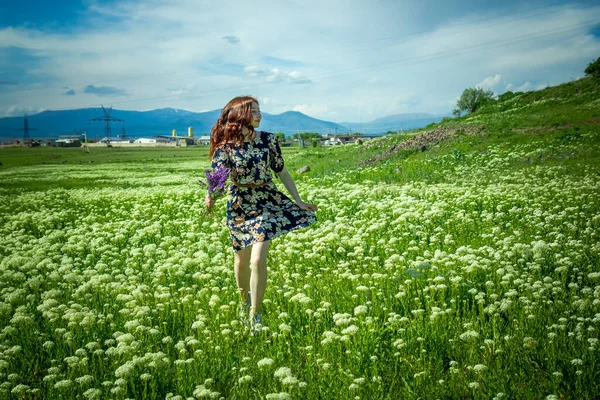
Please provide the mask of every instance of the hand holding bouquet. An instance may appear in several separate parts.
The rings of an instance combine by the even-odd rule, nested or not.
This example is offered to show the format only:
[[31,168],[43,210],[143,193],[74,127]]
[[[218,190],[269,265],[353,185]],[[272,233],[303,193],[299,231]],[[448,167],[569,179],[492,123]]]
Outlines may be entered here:
[[225,168],[217,168],[213,171],[207,169],[205,170],[206,178],[206,182],[200,179],[199,182],[203,185],[208,187],[208,192],[205,198],[205,205],[207,206],[207,210],[210,212],[214,204],[215,200],[224,195],[225,195],[225,187],[229,174],[229,169]]

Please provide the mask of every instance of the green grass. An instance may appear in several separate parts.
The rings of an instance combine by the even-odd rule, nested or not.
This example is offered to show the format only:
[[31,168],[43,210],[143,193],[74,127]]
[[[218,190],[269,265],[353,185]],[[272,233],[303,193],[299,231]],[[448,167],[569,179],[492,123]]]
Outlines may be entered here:
[[[273,240],[269,256],[269,280],[263,312],[266,331],[252,338],[238,319],[231,247],[225,223],[225,199],[220,199],[212,215],[204,213],[204,188],[196,182],[209,165],[206,148],[160,149],[90,149],[92,158],[81,149],[0,149],[0,198],[0,399],[198,398],[374,398],[493,398],[598,398],[600,310],[600,131],[594,109],[586,106],[600,97],[585,79],[539,92],[509,96],[475,114],[433,125],[429,129],[467,128],[475,122],[485,127],[482,135],[459,133],[444,141],[428,143],[426,151],[405,149],[367,167],[362,163],[419,133],[333,148],[283,148],[284,158],[304,199],[319,204],[318,223]],[[312,171],[298,176],[295,171],[306,164]]]
[[115,147],[111,148],[103,147],[89,147],[89,153],[85,153],[83,147],[66,148],[54,147],[36,147],[32,148],[20,147],[7,147],[0,149],[0,160],[4,168],[11,167],[41,165],[86,164],[131,163],[135,162],[144,163],[172,164],[183,161],[197,160],[208,157],[208,146],[198,146],[196,147],[156,148],[147,147],[125,148]]

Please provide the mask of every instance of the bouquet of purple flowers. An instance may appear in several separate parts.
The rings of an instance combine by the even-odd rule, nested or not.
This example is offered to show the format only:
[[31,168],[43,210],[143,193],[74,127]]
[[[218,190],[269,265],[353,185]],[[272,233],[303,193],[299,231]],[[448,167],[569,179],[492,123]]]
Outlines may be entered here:
[[207,169],[205,171],[206,178],[206,182],[200,179],[199,178],[199,182],[203,185],[208,187],[208,193],[205,200],[205,203],[209,211],[213,207],[214,201],[225,194],[225,186],[230,172],[228,168],[217,168],[213,170]]

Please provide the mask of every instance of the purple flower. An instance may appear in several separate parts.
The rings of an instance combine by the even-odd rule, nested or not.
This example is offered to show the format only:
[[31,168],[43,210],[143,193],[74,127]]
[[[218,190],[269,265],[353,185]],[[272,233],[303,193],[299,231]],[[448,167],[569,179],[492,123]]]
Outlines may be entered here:
[[212,199],[216,198],[225,194],[225,186],[230,172],[228,168],[217,168],[213,171],[209,170],[211,169],[206,169],[205,172],[207,182],[200,180],[198,181],[205,186],[208,186],[208,192]]

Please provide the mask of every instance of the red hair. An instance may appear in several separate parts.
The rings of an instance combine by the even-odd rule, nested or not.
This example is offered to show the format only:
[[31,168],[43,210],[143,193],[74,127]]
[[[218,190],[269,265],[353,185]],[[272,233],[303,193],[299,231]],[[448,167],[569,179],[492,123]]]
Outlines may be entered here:
[[254,133],[254,128],[251,124],[252,118],[252,112],[251,108],[253,102],[259,103],[254,97],[248,96],[240,96],[232,99],[227,104],[222,110],[219,118],[211,129],[210,136],[210,148],[209,157],[211,159],[216,149],[228,143],[241,144],[244,140],[242,130],[244,126]]

